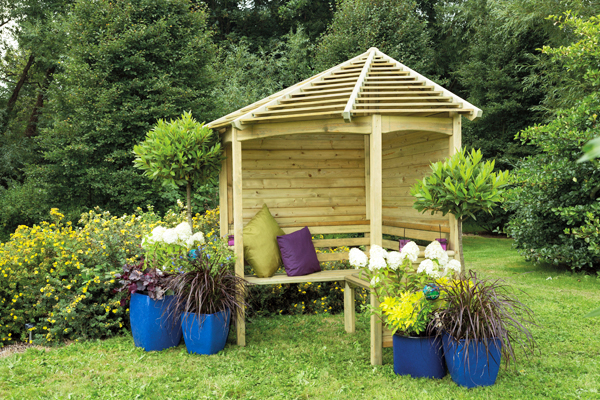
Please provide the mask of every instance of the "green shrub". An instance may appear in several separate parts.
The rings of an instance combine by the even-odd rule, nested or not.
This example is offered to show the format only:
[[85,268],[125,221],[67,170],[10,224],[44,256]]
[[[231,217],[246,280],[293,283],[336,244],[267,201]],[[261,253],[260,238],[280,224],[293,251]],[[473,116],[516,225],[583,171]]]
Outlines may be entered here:
[[509,196],[506,205],[515,212],[506,230],[515,240],[515,245],[526,258],[535,261],[567,266],[573,269],[591,269],[600,270],[600,250],[597,245],[597,233],[600,228],[600,165],[597,160],[577,163],[585,144],[600,135],[600,124],[598,118],[600,114],[600,75],[597,70],[600,60],[600,50],[597,44],[600,39],[600,18],[594,17],[587,21],[567,14],[564,18],[553,17],[564,29],[571,30],[580,38],[571,45],[556,48],[544,47],[543,52],[549,54],[552,60],[573,85],[567,89],[578,94],[576,104],[572,108],[556,110],[554,120],[545,125],[536,125],[519,133],[520,139],[536,146],[541,150],[540,154],[528,158],[519,164],[513,181],[514,187]]
[[107,213],[95,210],[82,215],[80,228],[75,227],[69,222],[63,223],[64,216],[56,209],[51,209],[52,222],[43,222],[32,227],[20,226],[6,243],[0,244],[0,345],[25,339],[25,323],[33,323],[35,342],[48,342],[67,339],[92,338],[112,336],[125,325],[127,310],[119,307],[120,295],[113,294],[116,283],[113,277],[127,260],[135,260],[140,254],[141,236],[161,220],[152,212],[140,212],[118,218]]
[[[82,215],[79,228],[64,220],[64,216],[56,209],[51,210],[50,221],[29,227],[21,225],[6,243],[0,243],[0,347],[18,341],[25,341],[29,337],[24,324],[34,324],[33,335],[34,343],[45,344],[63,341],[109,337],[117,334],[128,325],[128,308],[119,304],[126,294],[113,291],[120,285],[113,275],[121,272],[124,264],[136,261],[142,256],[141,239],[156,226],[173,227],[186,220],[185,208],[180,201],[177,210],[171,210],[162,218],[151,209],[145,212],[139,209],[134,214],[117,217],[96,209]],[[343,284],[332,282],[252,287],[249,314],[267,314],[336,313],[343,310]],[[224,239],[219,237],[219,208],[194,216],[194,231],[203,231],[206,240],[205,251],[233,256]],[[325,269],[350,268],[346,262],[331,262],[322,264]],[[357,304],[366,304],[366,293],[359,292]]]

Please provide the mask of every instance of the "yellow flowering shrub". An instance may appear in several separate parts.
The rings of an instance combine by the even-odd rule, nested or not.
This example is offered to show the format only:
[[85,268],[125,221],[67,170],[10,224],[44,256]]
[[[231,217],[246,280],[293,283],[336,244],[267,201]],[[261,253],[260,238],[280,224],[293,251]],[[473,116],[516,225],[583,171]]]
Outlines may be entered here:
[[[117,217],[96,209],[82,215],[77,228],[69,222],[63,222],[65,216],[56,209],[51,210],[51,222],[43,222],[32,227],[20,226],[6,243],[0,243],[0,346],[28,339],[25,324],[34,324],[33,335],[35,342],[42,343],[71,339],[108,337],[115,334],[128,324],[128,309],[119,306],[122,294],[114,294],[113,289],[119,285],[113,274],[121,272],[124,263],[133,261],[142,255],[141,238],[159,224],[169,227],[175,226],[186,218],[180,207],[178,211],[170,211],[162,218],[151,210],[145,211],[138,209],[134,214]],[[219,209],[194,216],[194,229],[218,235]]]

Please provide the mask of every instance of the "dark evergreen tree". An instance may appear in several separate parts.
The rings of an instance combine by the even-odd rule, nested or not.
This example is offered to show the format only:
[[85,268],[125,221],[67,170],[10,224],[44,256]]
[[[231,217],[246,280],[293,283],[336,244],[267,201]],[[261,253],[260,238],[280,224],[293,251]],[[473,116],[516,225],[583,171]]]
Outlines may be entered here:
[[119,214],[150,203],[163,208],[166,203],[172,204],[173,195],[151,185],[133,166],[133,146],[141,141],[158,119],[173,119],[189,110],[200,121],[210,119],[211,102],[209,96],[213,79],[208,68],[214,54],[210,31],[205,27],[207,17],[203,8],[195,6],[185,0],[166,0],[78,1],[61,25],[68,35],[68,48],[61,62],[62,71],[56,74],[48,95],[47,127],[42,131],[41,142],[45,162],[30,169],[29,176],[47,190],[49,206],[59,206],[73,216],[96,205]]

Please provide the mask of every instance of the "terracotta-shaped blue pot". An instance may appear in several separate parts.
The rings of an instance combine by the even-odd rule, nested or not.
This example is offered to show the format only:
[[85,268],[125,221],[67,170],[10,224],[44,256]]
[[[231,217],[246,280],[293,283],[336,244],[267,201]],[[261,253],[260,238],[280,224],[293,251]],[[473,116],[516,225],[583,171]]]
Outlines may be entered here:
[[440,379],[444,377],[447,373],[443,354],[441,338],[429,337],[409,337],[393,335],[393,348],[394,372],[399,375],[409,375],[414,378],[431,378]]
[[181,325],[182,325],[184,340],[189,354],[197,354],[210,355],[215,354],[224,349],[228,336],[231,316],[230,309],[213,314],[198,314],[185,312],[182,317]]
[[501,360],[501,348],[502,344],[499,339],[489,339],[487,349],[482,341],[470,341],[468,349],[468,357],[466,357],[466,348],[464,340],[456,341],[447,334],[443,334],[443,340],[445,358],[452,380],[459,385],[469,388],[481,386],[489,386],[495,383],[499,371]]
[[131,295],[130,310],[130,323],[135,346],[143,348],[146,351],[157,351],[176,346],[180,343],[182,336],[181,324],[179,319],[175,320],[169,316],[169,308],[175,304],[175,296],[166,296],[161,300],[153,300],[149,296],[144,294],[135,293]]

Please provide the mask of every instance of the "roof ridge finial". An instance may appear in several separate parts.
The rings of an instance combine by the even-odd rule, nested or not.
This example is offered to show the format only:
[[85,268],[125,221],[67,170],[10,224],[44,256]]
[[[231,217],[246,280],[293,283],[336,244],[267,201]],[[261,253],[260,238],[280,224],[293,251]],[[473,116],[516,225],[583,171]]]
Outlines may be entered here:
[[369,48],[368,52],[375,51],[379,51],[378,48],[374,47],[370,47],[372,48]]

